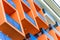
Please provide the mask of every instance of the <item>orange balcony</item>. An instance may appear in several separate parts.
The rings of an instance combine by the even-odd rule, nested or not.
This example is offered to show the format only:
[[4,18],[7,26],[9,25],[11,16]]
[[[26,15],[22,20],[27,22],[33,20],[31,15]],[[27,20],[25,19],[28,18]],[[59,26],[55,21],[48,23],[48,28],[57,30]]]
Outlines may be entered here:
[[[0,5],[1,7],[0,7],[0,13],[1,15],[0,15],[0,30],[11,38],[12,38],[12,40],[23,40],[25,38],[25,35],[21,23],[19,22],[19,19],[18,19],[18,13],[17,10],[14,8],[6,1],[5,0],[0,0]],[[6,16],[7,13],[11,17],[11,19],[15,20],[16,22],[19,23],[21,27],[21,31],[20,31],[14,26],[10,22],[8,22]],[[9,19],[9,18],[8,18]],[[22,32],[21,32],[22,31]]]

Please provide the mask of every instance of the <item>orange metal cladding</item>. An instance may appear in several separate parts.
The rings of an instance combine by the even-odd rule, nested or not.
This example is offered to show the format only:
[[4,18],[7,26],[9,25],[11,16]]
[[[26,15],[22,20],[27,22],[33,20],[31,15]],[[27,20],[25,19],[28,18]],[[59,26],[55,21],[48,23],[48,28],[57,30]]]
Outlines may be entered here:
[[[5,34],[9,36],[11,38],[13,39],[11,40],[22,40],[26,37],[25,36],[23,32],[21,32],[9,23],[6,18],[5,13],[8,13],[11,17],[12,18],[17,22],[18,22],[17,15],[18,17],[17,13],[19,13],[15,10],[17,9],[15,9],[8,3],[6,3],[8,2],[4,0],[0,0],[0,31],[1,31]],[[12,17],[15,16],[17,18]],[[17,19],[17,20],[16,21],[16,19]]]
[[47,36],[44,34],[43,34],[36,39],[40,40],[48,40]]
[[[30,33],[34,35],[40,31],[30,22],[29,21],[26,17],[25,18],[24,11],[22,5],[22,4],[25,5],[20,1],[22,0],[14,0],[12,1],[16,4],[16,8],[19,14],[20,19],[25,33],[26,34]],[[27,8],[26,10],[28,10]],[[32,30],[33,30],[33,31],[32,32]]]
[[54,39],[54,40],[58,40],[58,39],[54,31],[52,30],[50,30],[49,33]]
[[[21,2],[23,7],[24,11],[25,12],[35,21],[36,25],[36,28],[39,29],[35,19],[34,18],[34,16],[32,11],[23,1]],[[27,9],[27,10],[26,11],[26,9]]]
[[40,28],[42,28],[47,29],[48,27],[48,25],[40,18],[39,17],[36,13],[36,10],[34,5],[33,0],[26,0],[29,2],[31,9],[33,12],[33,14],[39,27]]
[[[44,14],[42,10],[42,8],[40,8],[34,1],[34,5],[37,11],[45,18]],[[48,25],[47,19],[46,21],[45,19],[45,23]]]
[[[56,28],[60,33],[60,26],[57,26]],[[58,35],[57,34],[58,40],[60,40],[60,36]]]

